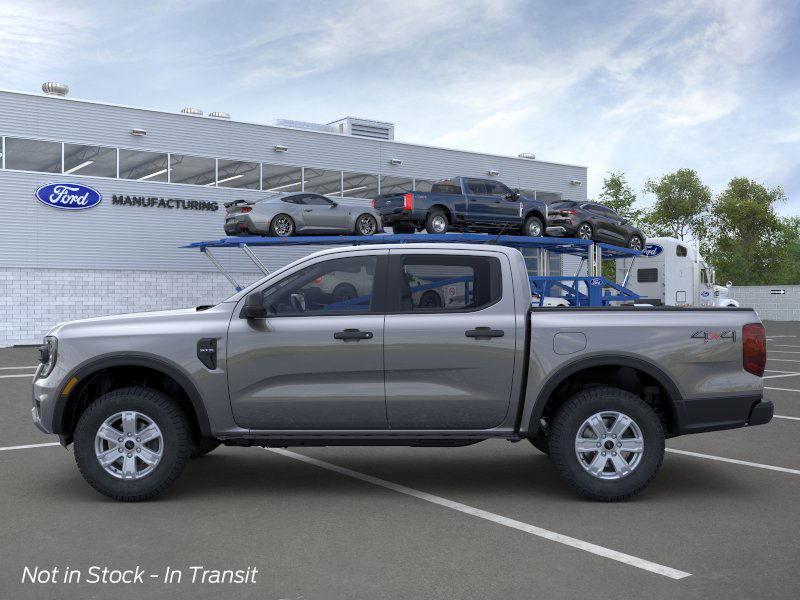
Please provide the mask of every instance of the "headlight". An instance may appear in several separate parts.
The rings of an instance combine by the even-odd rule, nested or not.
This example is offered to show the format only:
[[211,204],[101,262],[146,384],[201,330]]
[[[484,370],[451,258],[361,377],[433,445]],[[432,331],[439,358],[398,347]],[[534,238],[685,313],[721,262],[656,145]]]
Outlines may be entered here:
[[39,376],[42,378],[46,378],[52,371],[56,363],[57,357],[57,338],[53,336],[48,336],[44,338],[44,344],[39,347],[40,361],[42,367]]

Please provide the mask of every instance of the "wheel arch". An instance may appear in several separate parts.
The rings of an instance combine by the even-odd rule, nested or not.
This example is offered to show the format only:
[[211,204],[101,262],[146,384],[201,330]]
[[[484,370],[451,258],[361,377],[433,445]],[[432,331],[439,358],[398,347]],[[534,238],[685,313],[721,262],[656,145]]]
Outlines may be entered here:
[[[95,385],[104,393],[137,381],[145,381],[156,389],[163,391],[175,399],[187,415],[195,438],[208,437],[212,436],[209,418],[201,394],[189,376],[181,367],[162,358],[144,354],[134,354],[126,353],[105,355],[91,359],[78,366],[65,377],[54,408],[53,423],[54,433],[61,435],[70,442],[80,415],[91,402],[88,395]],[[78,381],[72,384],[65,395],[64,390],[74,378]]]
[[426,212],[426,219],[433,211],[440,210],[445,213],[451,225],[454,223],[454,216],[452,211],[449,206],[438,202],[429,206]]
[[537,395],[527,426],[528,435],[532,435],[539,431],[539,421],[558,408],[568,397],[574,393],[573,386],[612,385],[639,395],[646,402],[662,412],[668,434],[676,435],[680,432],[683,419],[679,409],[682,399],[680,391],[670,376],[656,364],[638,357],[614,354],[609,354],[580,358],[562,366],[546,380]]
[[538,217],[542,221],[543,228],[547,228],[546,219],[542,211],[537,208],[530,208],[524,215],[523,220],[523,224],[529,217],[534,216]]

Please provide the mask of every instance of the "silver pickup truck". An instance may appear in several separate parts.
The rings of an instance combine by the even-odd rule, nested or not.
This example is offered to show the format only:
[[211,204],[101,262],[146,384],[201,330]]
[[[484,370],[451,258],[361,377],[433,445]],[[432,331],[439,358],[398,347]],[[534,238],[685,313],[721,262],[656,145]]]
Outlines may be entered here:
[[[216,306],[88,319],[58,325],[46,336],[33,386],[33,422],[44,432],[57,434],[65,446],[73,443],[77,465],[88,483],[111,498],[129,501],[149,499],[164,490],[181,472],[189,458],[209,452],[221,443],[230,446],[378,445],[461,446],[492,438],[531,442],[550,457],[567,483],[587,497],[606,501],[624,499],[643,490],[660,470],[667,437],[767,423],[774,407],[762,398],[766,347],[764,327],[751,309],[592,308],[532,308],[527,270],[521,253],[508,247],[425,243],[338,248],[312,254],[270,275]],[[350,281],[361,278],[357,293],[334,294],[336,280]],[[421,301],[423,288],[437,289],[443,300],[433,305]]]

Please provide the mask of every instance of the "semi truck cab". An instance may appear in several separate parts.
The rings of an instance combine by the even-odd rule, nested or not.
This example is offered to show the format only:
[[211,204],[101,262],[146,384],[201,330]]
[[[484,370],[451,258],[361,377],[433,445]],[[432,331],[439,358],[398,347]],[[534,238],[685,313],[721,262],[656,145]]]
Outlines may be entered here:
[[730,297],[730,282],[725,286],[716,285],[714,269],[705,262],[696,248],[676,238],[668,237],[649,238],[642,255],[634,259],[621,259],[617,260],[616,277],[617,283],[623,283],[630,268],[626,286],[641,297],[639,303],[656,305],[679,306],[738,307],[738,302]]

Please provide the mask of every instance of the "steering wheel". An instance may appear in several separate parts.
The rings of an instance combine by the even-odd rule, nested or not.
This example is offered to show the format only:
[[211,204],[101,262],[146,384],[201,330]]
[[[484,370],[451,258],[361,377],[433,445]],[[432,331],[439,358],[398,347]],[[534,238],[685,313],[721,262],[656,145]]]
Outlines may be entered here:
[[290,296],[290,300],[293,308],[295,312],[302,313],[306,312],[306,302],[304,294],[297,292],[299,293],[292,293]]

